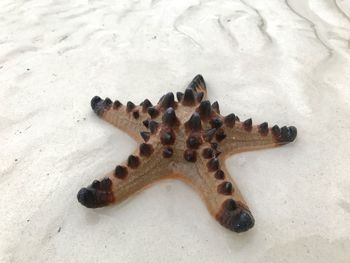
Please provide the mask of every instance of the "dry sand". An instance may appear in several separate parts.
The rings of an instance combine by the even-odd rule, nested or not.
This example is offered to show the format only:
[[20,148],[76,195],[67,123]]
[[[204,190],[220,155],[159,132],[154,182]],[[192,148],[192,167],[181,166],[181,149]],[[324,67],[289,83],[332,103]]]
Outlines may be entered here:
[[[0,201],[0,262],[300,262],[346,263],[350,261],[350,135],[350,18],[350,2],[346,0],[247,0],[241,1],[215,0],[209,1],[187,0],[120,1],[104,0],[75,1],[71,0],[0,0]],[[220,101],[223,114],[234,112],[243,118],[252,116],[254,121],[298,126],[299,137],[295,143],[282,148],[238,155],[228,160],[228,166],[246,198],[256,219],[256,225],[251,231],[238,235],[223,228],[211,217],[195,192],[181,182],[165,181],[150,188],[120,205],[96,210],[85,209],[76,200],[77,191],[124,160],[136,147],[135,142],[126,135],[98,119],[88,106],[93,95],[139,103],[146,97],[154,102],[165,92],[182,90],[197,72],[206,78],[210,99]]]

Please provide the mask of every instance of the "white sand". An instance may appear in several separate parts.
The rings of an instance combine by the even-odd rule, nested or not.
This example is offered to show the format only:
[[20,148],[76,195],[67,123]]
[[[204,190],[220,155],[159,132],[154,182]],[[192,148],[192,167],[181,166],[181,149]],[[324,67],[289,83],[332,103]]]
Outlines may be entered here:
[[[0,0],[0,193],[0,262],[292,262],[350,262],[350,138],[349,134],[350,124],[350,2],[345,0],[274,0],[214,1],[165,0],[141,1],[95,0],[40,0],[20,1]],[[100,120],[92,113],[89,103],[93,95],[107,96],[125,102],[130,99],[139,104],[146,96],[155,103],[161,94],[170,91],[181,91],[196,73],[204,74],[212,101],[219,100],[223,114],[234,112],[243,118],[251,116],[258,123],[297,125],[299,134],[296,142],[282,148],[238,155],[229,159],[228,165],[246,198],[256,219],[256,225],[251,231],[238,235],[223,228],[210,216],[197,194],[184,184],[176,181],[165,181],[139,194],[120,205],[96,210],[85,209],[76,200],[77,191],[124,160],[137,145],[125,134]]]

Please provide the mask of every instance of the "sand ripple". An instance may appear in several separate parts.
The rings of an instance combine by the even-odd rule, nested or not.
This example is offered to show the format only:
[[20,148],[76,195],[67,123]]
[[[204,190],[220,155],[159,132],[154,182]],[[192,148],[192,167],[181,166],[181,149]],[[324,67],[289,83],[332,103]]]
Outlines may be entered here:
[[[350,159],[350,121],[350,3],[344,0],[129,0],[0,0],[0,189],[1,195],[0,218],[0,262],[112,262],[195,262],[255,262],[259,259],[266,259],[270,262],[321,262],[330,258],[342,263],[349,249]],[[106,96],[126,102],[130,98],[137,104],[146,97],[155,102],[163,92],[180,90],[196,73],[202,73],[208,82],[210,98],[219,100],[222,113],[233,111],[242,118],[253,116],[256,122],[266,121],[297,126],[301,134],[295,146],[269,152],[246,155],[229,160],[228,165],[235,175],[257,218],[257,227],[245,236],[233,236],[222,229],[212,220],[196,195],[181,184],[167,182],[142,193],[127,205],[96,211],[85,211],[75,200],[76,190],[124,159],[137,146],[127,136],[98,121],[89,109],[89,99],[95,95]]]

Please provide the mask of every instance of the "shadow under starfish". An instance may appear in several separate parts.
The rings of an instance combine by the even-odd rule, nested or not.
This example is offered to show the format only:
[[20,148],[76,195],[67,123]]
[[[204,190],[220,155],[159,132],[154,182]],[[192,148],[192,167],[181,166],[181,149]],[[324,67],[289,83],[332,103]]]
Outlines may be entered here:
[[168,93],[161,97],[158,103],[154,106],[147,98],[138,106],[129,101],[124,107],[118,100],[113,102],[108,98],[103,100],[96,95],[91,101],[91,107],[98,116],[132,136],[139,144],[138,150],[127,159],[123,164],[119,165],[101,180],[96,180],[89,186],[80,190],[77,196],[79,202],[89,208],[101,207],[114,203],[118,203],[158,180],[168,178],[176,178],[184,181],[192,186],[200,195],[204,201],[209,211],[221,225],[235,232],[241,232],[246,231],[254,226],[254,219],[236,184],[229,175],[225,165],[225,158],[230,155],[239,152],[279,146],[294,141],[298,131],[294,126],[280,128],[276,125],[269,129],[267,122],[253,126],[251,118],[242,122],[233,113],[226,116],[221,116],[218,102],[211,103],[206,99],[207,93],[205,82],[201,75],[197,75],[183,93],[179,92],[176,95],[178,102],[176,102],[173,93]]

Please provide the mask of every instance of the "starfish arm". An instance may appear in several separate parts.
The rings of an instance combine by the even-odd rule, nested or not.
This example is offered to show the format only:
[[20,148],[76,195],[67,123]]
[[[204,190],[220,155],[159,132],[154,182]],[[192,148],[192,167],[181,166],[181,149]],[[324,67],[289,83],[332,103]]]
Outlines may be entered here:
[[[225,124],[220,128],[216,131],[216,139],[219,143],[223,151],[226,155],[231,154],[247,151],[269,148],[280,146],[294,141],[297,135],[297,129],[293,126],[288,127],[286,126],[280,128],[276,125],[271,128],[268,128],[268,124],[265,122],[259,125],[252,125],[251,118],[243,122],[235,121],[234,126]],[[224,123],[225,122],[226,117],[222,117]]]
[[199,74],[195,76],[188,86],[188,88],[192,89],[196,92],[198,93],[203,92],[203,95],[205,95],[201,98],[206,99],[207,95],[207,91],[206,86],[204,79],[202,75]]
[[161,153],[161,149],[154,149],[152,145],[143,143],[140,147],[138,151],[128,157],[127,161],[120,165],[117,165],[115,169],[104,176],[102,179],[93,181],[93,183],[87,187],[80,189],[77,195],[78,201],[83,205],[89,208],[96,208],[106,206],[113,203],[119,203],[126,199],[133,194],[152,184],[153,183],[158,180],[166,177],[169,173],[168,163],[160,158]]
[[123,105],[117,100],[113,102],[108,98],[104,99],[104,100],[97,96],[94,96],[91,101],[91,106],[94,111],[99,117],[113,125],[123,131],[127,133],[136,140],[140,142],[141,138],[139,132],[140,131],[145,128],[143,121],[147,119],[148,116],[147,109],[152,106],[151,102],[147,99],[138,106],[129,101],[127,105]]
[[[254,219],[249,210],[237,186],[229,174],[224,164],[224,160],[216,157],[216,150],[212,148],[210,144],[206,143],[199,148],[196,152],[196,161],[185,163],[182,162],[173,164],[173,173],[179,175],[178,177],[192,186],[199,194],[206,205],[211,215],[223,226],[235,232],[242,232],[246,231],[254,226]],[[181,155],[176,158],[182,157]]]
[[222,202],[220,207],[215,216],[216,220],[223,226],[227,228],[236,232],[243,232],[248,230],[254,226],[255,220],[247,204],[238,187],[238,186],[230,175],[226,167],[224,157],[219,158],[221,166],[221,170],[220,174],[225,177],[221,179],[218,179],[220,182],[217,187],[217,191],[223,193],[230,190],[232,184],[232,192],[230,196]]

